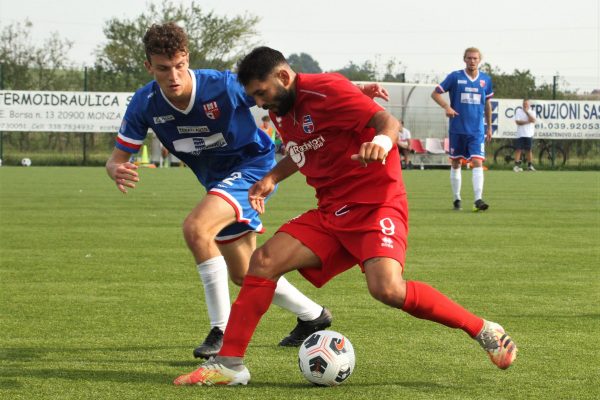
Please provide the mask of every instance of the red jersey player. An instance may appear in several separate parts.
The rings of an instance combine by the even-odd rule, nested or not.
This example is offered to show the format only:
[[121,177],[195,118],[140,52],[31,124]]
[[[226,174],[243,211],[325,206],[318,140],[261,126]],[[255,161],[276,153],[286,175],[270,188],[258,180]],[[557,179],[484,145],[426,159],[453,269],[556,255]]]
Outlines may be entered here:
[[248,384],[251,375],[243,362],[244,354],[260,318],[267,310],[272,300],[277,280],[285,273],[296,269],[315,286],[320,287],[336,275],[358,264],[365,275],[369,292],[375,299],[417,317],[462,330],[478,341],[499,368],[508,368],[516,358],[517,347],[501,326],[474,315],[427,284],[404,280],[402,276],[405,257],[408,220],[406,196],[399,166],[396,138],[401,123],[339,74],[296,74],[289,66],[281,53],[266,47],[258,47],[239,63],[238,78],[259,106],[267,109],[281,134],[288,154],[264,177],[249,189],[251,205],[260,212],[264,212],[264,200],[274,189],[277,183],[299,170],[316,190],[319,208],[310,210],[281,226],[277,233],[253,253],[248,273],[232,309],[225,333],[223,346],[218,355],[192,372],[177,378],[173,383],[180,385]]

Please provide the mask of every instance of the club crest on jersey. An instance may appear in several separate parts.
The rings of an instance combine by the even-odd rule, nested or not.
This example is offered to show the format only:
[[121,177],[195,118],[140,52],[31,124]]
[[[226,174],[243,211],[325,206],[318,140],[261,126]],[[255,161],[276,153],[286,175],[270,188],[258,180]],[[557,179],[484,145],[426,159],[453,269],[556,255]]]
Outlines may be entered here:
[[213,101],[203,105],[203,108],[207,117],[213,120],[218,119],[220,115],[220,111],[216,102],[217,101]]
[[310,115],[305,115],[303,118],[302,124],[304,133],[309,134],[313,133],[314,131],[314,125],[312,119]]
[[486,84],[485,80],[481,80],[479,81],[480,87],[484,88],[486,85]]

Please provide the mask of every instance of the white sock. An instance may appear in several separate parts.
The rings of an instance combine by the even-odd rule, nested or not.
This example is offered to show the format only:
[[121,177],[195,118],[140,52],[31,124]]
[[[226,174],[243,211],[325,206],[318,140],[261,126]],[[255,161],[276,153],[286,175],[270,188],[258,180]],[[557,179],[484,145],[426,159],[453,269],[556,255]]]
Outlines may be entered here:
[[224,331],[228,320],[231,306],[230,303],[227,266],[223,256],[219,256],[207,260],[197,265],[197,269],[204,287],[205,296],[205,300],[208,311],[211,327],[218,327]]
[[455,169],[451,167],[450,172],[450,177],[452,192],[453,192],[454,200],[461,200],[461,194],[460,196],[461,188],[461,169],[460,167],[456,169]]
[[282,276],[278,280],[273,301],[273,303],[297,315],[300,320],[307,321],[313,320],[319,317],[323,309],[323,306],[317,304],[303,294]]
[[472,168],[472,179],[474,194],[475,201],[482,199],[483,188],[484,182],[484,176],[483,167]]

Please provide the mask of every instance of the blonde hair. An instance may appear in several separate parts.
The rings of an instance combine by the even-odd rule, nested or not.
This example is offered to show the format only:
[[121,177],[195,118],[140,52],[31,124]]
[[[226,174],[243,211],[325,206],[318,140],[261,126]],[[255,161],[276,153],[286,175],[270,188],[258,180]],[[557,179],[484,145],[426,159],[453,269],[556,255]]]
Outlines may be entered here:
[[475,52],[479,54],[480,59],[482,59],[482,54],[478,48],[474,47],[468,47],[464,52],[463,59],[466,58],[467,53],[475,53]]

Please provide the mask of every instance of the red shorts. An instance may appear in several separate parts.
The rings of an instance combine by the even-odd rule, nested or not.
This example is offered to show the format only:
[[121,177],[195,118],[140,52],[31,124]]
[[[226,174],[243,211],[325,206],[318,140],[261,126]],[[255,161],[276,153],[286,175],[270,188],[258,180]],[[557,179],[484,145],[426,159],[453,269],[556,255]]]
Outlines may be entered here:
[[358,264],[364,272],[363,262],[374,257],[385,257],[395,259],[404,267],[407,242],[408,226],[408,217],[406,197],[402,197],[399,204],[371,205],[358,205],[344,206],[336,211],[311,210],[289,221],[279,228],[278,232],[285,232],[298,240],[320,258],[322,265],[309,268],[300,269],[299,272],[316,287],[321,287],[335,276]]

